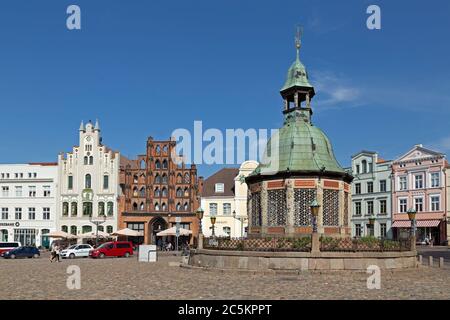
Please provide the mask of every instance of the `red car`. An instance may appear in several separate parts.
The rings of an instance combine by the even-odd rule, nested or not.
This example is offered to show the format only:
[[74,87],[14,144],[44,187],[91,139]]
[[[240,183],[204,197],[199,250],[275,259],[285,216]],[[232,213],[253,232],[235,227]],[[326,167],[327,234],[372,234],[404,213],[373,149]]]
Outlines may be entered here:
[[133,255],[133,247],[131,242],[123,241],[116,241],[114,242],[110,242],[104,243],[97,248],[89,252],[89,256],[93,258],[116,257],[128,257]]

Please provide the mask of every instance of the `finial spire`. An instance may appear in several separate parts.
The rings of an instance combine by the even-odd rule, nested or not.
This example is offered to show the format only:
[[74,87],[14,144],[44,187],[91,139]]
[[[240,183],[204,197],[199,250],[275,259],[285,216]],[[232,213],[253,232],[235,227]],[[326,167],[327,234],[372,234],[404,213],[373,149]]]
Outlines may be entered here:
[[85,127],[84,129],[84,123],[82,120],[81,122],[79,130],[82,131],[84,131]]
[[297,56],[297,60],[299,60],[299,53],[301,45],[301,37],[303,32],[303,28],[301,26],[297,26],[296,30],[295,43]]

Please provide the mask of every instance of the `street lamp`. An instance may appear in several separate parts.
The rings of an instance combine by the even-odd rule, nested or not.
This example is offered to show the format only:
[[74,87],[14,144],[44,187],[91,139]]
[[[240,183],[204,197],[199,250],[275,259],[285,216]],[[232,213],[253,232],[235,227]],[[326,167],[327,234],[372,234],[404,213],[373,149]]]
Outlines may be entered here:
[[210,218],[212,226],[211,229],[212,227],[212,237],[215,238],[215,228],[216,216],[211,216]]
[[312,215],[313,233],[317,233],[317,219],[319,211],[320,206],[316,199],[314,199],[310,205],[310,207]]
[[95,244],[97,248],[98,246],[98,228],[101,224],[105,223],[106,219],[106,215],[103,214],[98,216],[101,217],[101,220],[93,220],[92,218],[92,214],[90,214],[89,217],[89,221],[94,224],[96,225],[96,242]]
[[407,210],[408,217],[411,222],[411,236],[414,237],[415,237],[416,233],[416,214],[417,212],[415,208],[411,208]]
[[196,211],[196,215],[199,220],[199,234],[203,233],[202,232],[202,221],[204,213],[203,209],[201,207]]

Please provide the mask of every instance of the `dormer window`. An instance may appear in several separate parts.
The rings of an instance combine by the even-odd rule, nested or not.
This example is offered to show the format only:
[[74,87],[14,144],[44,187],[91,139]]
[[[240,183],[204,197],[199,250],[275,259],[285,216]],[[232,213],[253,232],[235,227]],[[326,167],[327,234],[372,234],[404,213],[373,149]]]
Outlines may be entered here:
[[218,193],[223,193],[224,191],[224,184],[222,183],[216,183],[215,186],[215,192]]

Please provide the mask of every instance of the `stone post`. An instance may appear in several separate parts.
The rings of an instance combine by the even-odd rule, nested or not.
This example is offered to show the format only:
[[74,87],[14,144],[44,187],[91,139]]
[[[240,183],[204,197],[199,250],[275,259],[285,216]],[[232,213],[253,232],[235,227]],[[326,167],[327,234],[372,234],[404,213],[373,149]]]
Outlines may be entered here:
[[320,234],[318,233],[312,233],[312,241],[311,245],[312,245],[311,249],[311,253],[316,253],[320,252]]
[[261,205],[261,233],[265,234],[267,233],[268,219],[268,207],[267,203],[268,198],[267,191],[267,182],[263,181],[262,183],[261,181],[261,199],[260,197]]
[[199,233],[198,240],[197,248],[199,249],[203,249],[203,242],[204,236],[203,238],[203,233]]
[[317,225],[318,233],[324,233],[323,222],[323,206],[324,202],[323,195],[323,180],[319,179],[317,182],[317,202],[318,202],[320,206],[317,219]]
[[433,257],[431,256],[429,256],[429,266],[432,267],[433,267]]
[[416,238],[415,236],[411,236],[410,241],[410,251],[416,251]]
[[439,268],[443,268],[444,266],[444,259],[445,258],[441,257],[439,259]]
[[286,231],[285,229],[286,234],[292,235],[294,234],[295,216],[295,209],[293,180],[291,179],[290,179],[286,181],[286,206],[287,204]]
[[419,255],[418,259],[420,260],[418,261],[421,266],[423,263],[423,256],[421,255]]

